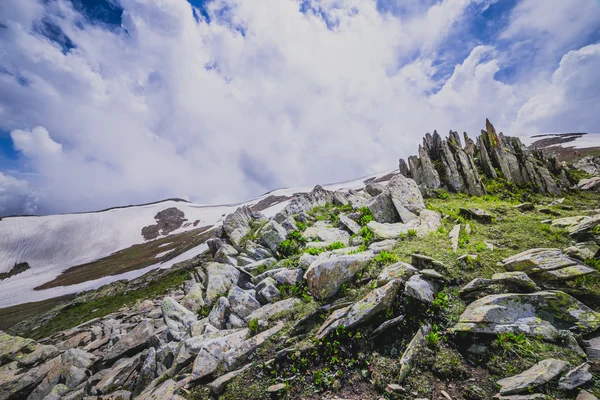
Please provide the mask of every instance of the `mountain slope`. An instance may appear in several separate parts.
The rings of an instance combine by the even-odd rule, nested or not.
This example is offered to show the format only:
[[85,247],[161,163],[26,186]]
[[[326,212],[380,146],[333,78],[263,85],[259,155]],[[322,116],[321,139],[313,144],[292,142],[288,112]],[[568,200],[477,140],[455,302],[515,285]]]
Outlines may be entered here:
[[[307,193],[312,187],[275,190],[252,200],[237,204],[210,206],[172,200],[146,205],[117,208],[96,212],[43,216],[9,217],[0,219],[0,273],[8,273],[19,263],[28,263],[29,269],[0,281],[0,308],[28,302],[38,301],[95,288],[119,279],[132,279],[154,268],[168,268],[178,262],[189,259],[206,250],[206,246],[199,244],[170,255],[165,253],[169,248],[169,237],[180,239],[183,233],[192,231],[202,227],[206,229],[221,223],[226,216],[242,205],[257,206],[268,218],[286,206],[289,197],[295,193]],[[157,260],[132,270],[126,260],[122,267],[102,272],[102,278],[93,273],[93,280],[84,280],[80,277],[77,284],[54,287],[43,290],[33,290],[52,281],[69,268],[99,261],[121,251],[143,243],[150,243],[146,247],[155,247],[153,252]],[[160,212],[174,207],[183,213],[185,221],[180,220],[181,226],[166,232],[161,231],[156,239],[147,241],[142,233],[143,228],[159,225],[154,217]],[[325,185],[329,190],[348,189],[358,189],[364,187],[364,181],[384,177],[391,172],[387,171],[351,181]],[[165,250],[157,248],[162,245]]]

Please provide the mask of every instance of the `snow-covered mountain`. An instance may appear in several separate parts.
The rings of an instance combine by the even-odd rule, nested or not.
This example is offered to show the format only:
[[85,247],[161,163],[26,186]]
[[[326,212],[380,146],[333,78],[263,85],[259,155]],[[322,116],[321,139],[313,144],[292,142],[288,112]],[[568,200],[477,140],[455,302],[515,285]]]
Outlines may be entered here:
[[[155,268],[169,268],[175,263],[189,259],[206,250],[206,244],[199,244],[189,248],[173,257],[168,257],[174,244],[168,238],[181,238],[185,232],[205,232],[219,225],[226,216],[242,205],[259,206],[262,213],[268,217],[274,215],[285,207],[293,193],[309,192],[312,187],[275,190],[243,203],[224,205],[204,205],[174,200],[169,200],[152,204],[117,208],[96,212],[42,216],[8,217],[0,219],[0,276],[6,276],[0,283],[0,308],[36,301],[43,300],[96,288],[119,279],[133,279]],[[70,268],[98,261],[145,243],[144,250],[150,247],[157,262],[127,272],[104,276],[105,270],[91,275],[102,277],[89,280],[76,279],[77,283],[61,286],[50,283]],[[160,229],[155,218],[160,212],[174,207],[183,214],[184,221],[174,230]],[[361,189],[368,180],[384,177],[393,171],[387,171],[347,182],[323,185],[328,190]],[[145,226],[147,231],[153,231],[159,236],[150,240],[141,233]],[[27,262],[28,269],[20,272],[12,268]],[[88,268],[103,268],[102,263],[87,265]],[[33,290],[42,285],[53,286],[42,290]],[[114,262],[121,262],[118,257]]]

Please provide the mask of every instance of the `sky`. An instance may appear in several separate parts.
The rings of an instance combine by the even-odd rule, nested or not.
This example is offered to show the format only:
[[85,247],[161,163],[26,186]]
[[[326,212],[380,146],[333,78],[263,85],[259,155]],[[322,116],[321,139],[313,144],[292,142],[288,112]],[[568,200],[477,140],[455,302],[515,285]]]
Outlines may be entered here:
[[600,118],[600,0],[584,0],[178,0],[4,0],[0,2],[0,215],[79,212],[177,197],[207,204],[235,202],[251,198],[273,189],[341,181],[396,167],[399,158],[414,154],[423,134],[436,130],[445,136],[450,129],[476,136],[488,117],[499,131],[515,136],[549,132],[599,132]]

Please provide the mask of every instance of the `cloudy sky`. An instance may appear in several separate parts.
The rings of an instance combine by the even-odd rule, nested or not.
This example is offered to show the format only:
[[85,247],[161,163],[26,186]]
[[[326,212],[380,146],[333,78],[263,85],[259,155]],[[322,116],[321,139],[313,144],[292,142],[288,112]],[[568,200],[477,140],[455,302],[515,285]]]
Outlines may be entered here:
[[435,130],[445,134],[451,129],[476,135],[488,116],[500,131],[518,136],[542,132],[599,132],[600,119],[600,0],[163,0],[1,0],[0,5],[0,215],[80,211],[180,197],[206,204],[244,200],[272,189],[343,180],[395,167],[399,157],[413,154],[423,134]]

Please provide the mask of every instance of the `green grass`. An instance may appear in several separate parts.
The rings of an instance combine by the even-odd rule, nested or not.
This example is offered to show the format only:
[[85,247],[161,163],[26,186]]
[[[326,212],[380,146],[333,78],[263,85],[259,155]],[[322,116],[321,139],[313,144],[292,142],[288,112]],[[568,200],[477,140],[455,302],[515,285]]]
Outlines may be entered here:
[[189,277],[189,268],[184,268],[174,271],[160,278],[149,283],[146,287],[95,299],[82,303],[77,304],[69,308],[63,310],[46,324],[32,331],[24,336],[38,339],[49,336],[57,332],[69,329],[94,318],[101,317],[116,311],[121,308],[131,306],[142,300],[154,298],[163,295],[172,289],[181,286]]

